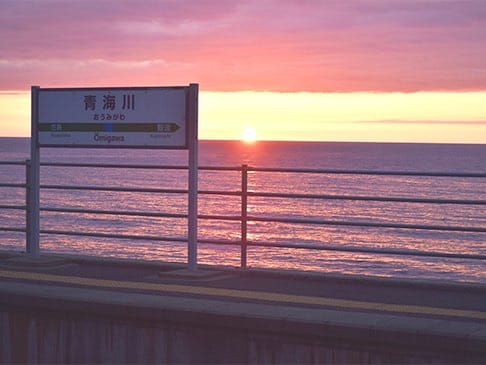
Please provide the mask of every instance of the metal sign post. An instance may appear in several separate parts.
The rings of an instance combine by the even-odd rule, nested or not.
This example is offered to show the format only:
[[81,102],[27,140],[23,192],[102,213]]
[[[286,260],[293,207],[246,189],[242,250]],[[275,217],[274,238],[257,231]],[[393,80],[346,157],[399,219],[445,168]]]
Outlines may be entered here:
[[188,86],[170,87],[84,88],[41,88],[37,86],[32,87],[31,147],[30,192],[29,201],[30,213],[28,219],[30,226],[27,236],[27,251],[35,256],[39,256],[39,201],[40,147],[98,148],[187,149],[189,162],[188,181],[188,270],[197,270],[197,227],[198,151],[198,84],[192,84]]
[[188,203],[188,270],[197,270],[197,225],[198,203],[198,84],[192,84],[189,86],[188,99],[188,118],[189,124],[193,128],[189,128],[188,139],[189,166],[188,177],[189,200]]
[[34,257],[38,257],[40,254],[40,193],[40,150],[38,140],[39,97],[38,99],[40,87],[38,86],[32,86],[31,91],[31,129],[30,166],[26,166],[29,170],[28,176],[29,178],[25,183],[29,185],[26,190],[28,193],[29,207],[27,220],[28,220],[30,226],[27,232],[27,242],[26,249],[27,253]]

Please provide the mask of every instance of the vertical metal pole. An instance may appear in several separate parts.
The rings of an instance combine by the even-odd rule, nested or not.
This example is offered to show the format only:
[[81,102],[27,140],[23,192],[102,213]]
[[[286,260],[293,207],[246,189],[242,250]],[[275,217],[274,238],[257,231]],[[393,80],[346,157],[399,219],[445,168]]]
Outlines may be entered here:
[[192,271],[197,270],[197,236],[198,192],[198,92],[199,84],[189,84],[188,107],[188,115],[186,128],[188,128],[188,146],[189,160],[188,183],[189,187],[188,216],[188,269]]
[[39,242],[40,236],[39,232],[40,228],[40,217],[39,213],[40,199],[40,150],[38,141],[39,107],[39,86],[32,86],[31,91],[31,147],[30,170],[30,193],[27,199],[29,199],[29,216],[28,223],[30,226],[28,229],[29,238],[27,240],[28,244],[27,249],[27,253],[34,257],[38,257],[40,253],[40,247]]
[[242,165],[241,194],[241,268],[247,268],[247,209],[248,175],[248,165],[244,164]]
[[26,222],[25,226],[26,230],[26,251],[28,254],[31,250],[31,192],[31,161],[26,159],[25,164],[25,178],[26,188],[25,193],[26,215]]

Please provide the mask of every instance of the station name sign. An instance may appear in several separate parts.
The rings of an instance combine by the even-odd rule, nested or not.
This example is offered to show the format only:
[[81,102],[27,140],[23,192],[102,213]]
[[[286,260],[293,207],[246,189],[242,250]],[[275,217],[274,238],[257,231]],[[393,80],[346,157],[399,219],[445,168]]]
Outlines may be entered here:
[[42,88],[38,89],[38,105],[37,126],[39,146],[44,147],[85,147],[132,148],[154,148],[183,149],[188,148],[188,130],[190,126],[188,115],[190,101],[189,94],[189,87],[135,87],[131,88],[88,88],[60,89]]

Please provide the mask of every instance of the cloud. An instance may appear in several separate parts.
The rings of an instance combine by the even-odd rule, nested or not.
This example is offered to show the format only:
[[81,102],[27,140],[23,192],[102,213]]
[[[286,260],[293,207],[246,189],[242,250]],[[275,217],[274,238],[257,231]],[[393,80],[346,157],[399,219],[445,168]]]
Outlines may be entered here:
[[398,124],[409,125],[457,125],[462,126],[466,125],[477,126],[486,126],[486,120],[455,121],[451,120],[450,121],[444,120],[379,120],[375,121],[356,121],[352,123],[381,124],[394,125]]
[[23,1],[3,0],[0,16],[0,81],[3,89],[24,89],[32,83],[57,86],[78,83],[94,85],[113,84],[154,84],[197,82],[206,90],[253,90],[334,92],[377,91],[486,90],[486,2],[481,0],[409,0],[405,1],[371,0],[328,1],[308,0],[227,1],[223,0],[188,1],[122,0]]
[[[187,66],[182,63],[167,63],[162,60],[113,61],[102,59],[74,60],[56,59],[34,59],[28,60],[14,59],[12,60],[0,60],[0,85],[9,85],[8,90],[26,90],[32,85],[39,85],[43,87],[68,87],[73,85],[80,86],[99,86],[108,85],[112,86],[143,85],[157,85],[162,77],[168,85],[176,85],[180,83],[177,77],[171,77],[171,73],[183,74]],[[188,84],[192,80],[188,79],[181,84]],[[18,79],[17,74],[22,74],[22,79]]]

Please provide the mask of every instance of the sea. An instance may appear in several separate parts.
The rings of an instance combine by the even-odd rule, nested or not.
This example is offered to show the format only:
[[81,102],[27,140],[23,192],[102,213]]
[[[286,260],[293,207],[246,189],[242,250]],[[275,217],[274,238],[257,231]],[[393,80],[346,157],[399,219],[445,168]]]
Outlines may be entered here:
[[[486,255],[486,233],[347,226],[338,226],[249,221],[248,226],[248,240],[263,246],[248,247],[248,267],[266,268],[412,279],[427,279],[457,282],[486,283],[486,260],[429,257],[332,251],[301,248],[271,247],[267,244],[372,248],[481,255]],[[486,173],[486,145],[329,142],[272,142],[208,141],[199,142],[199,166],[238,167],[244,164],[254,167],[390,171],[453,172]],[[486,178],[396,176],[249,171],[248,190],[255,192],[347,195],[444,199],[486,200]],[[271,197],[248,197],[248,214],[255,217],[319,219],[333,221],[414,224],[444,226],[486,227],[486,210],[484,205],[468,205],[282,198]],[[41,207],[187,214],[187,194],[175,194],[41,189]],[[182,242],[172,242],[41,234],[41,251],[85,255],[174,262],[187,262],[187,245]],[[40,184],[175,189],[188,189],[187,170],[169,170],[81,167],[62,167],[42,166]],[[187,237],[187,220],[183,218],[167,218],[51,212],[42,211],[41,216],[41,230],[50,230],[172,237]],[[41,162],[167,165],[188,166],[188,153],[183,150],[151,150],[42,148]],[[240,263],[240,250],[238,246],[199,243],[198,248],[198,263],[238,267]],[[199,215],[239,216],[241,212],[241,198],[237,196],[199,195]],[[199,170],[199,190],[236,191],[241,190],[241,172]],[[240,222],[199,219],[198,234],[199,239],[230,241],[240,240]],[[0,138],[0,161],[23,161],[29,158],[29,138]],[[0,231],[0,249],[25,251],[25,233]],[[0,187],[0,205],[25,205],[25,188]],[[25,211],[12,209],[0,209],[0,227],[25,227]],[[25,178],[25,166],[0,165],[0,183],[22,183]]]

